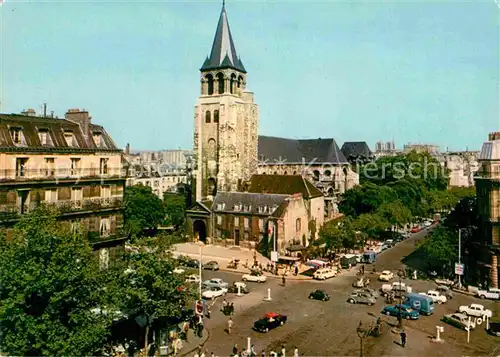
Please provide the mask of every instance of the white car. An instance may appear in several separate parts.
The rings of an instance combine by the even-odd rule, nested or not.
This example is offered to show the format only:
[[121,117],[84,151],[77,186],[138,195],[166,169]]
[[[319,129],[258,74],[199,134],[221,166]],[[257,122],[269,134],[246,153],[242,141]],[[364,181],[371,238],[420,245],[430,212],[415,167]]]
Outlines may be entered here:
[[430,290],[426,293],[418,293],[432,298],[433,302],[436,303],[441,304],[446,302],[447,300],[447,298],[443,295],[441,295],[438,291],[432,290]]
[[500,299],[500,289],[494,288],[492,288],[488,290],[483,290],[481,289],[477,291],[476,295],[482,299],[491,299],[496,300]]
[[267,281],[267,277],[264,275],[248,274],[246,274],[242,276],[242,280],[245,281],[263,283]]
[[316,270],[313,275],[313,278],[319,280],[325,280],[329,278],[332,278],[336,276],[336,272],[333,270],[329,268],[323,268]]
[[223,296],[227,293],[227,289],[218,287],[212,287],[207,290],[206,290],[202,293],[202,297],[206,299],[213,299],[217,297]]
[[187,276],[185,280],[187,282],[195,283],[199,283],[201,279],[200,278],[198,275],[193,274],[188,276]]
[[394,278],[394,274],[392,272],[385,270],[386,271],[382,271],[378,278],[381,281],[389,281],[393,279]]
[[181,274],[185,273],[185,270],[181,268],[178,268],[178,267],[174,269],[173,272],[173,273],[177,274]]
[[492,316],[492,311],[487,309],[482,305],[478,304],[471,304],[468,306],[460,306],[459,308],[459,312],[465,314],[469,316],[485,318],[486,317],[491,318]]

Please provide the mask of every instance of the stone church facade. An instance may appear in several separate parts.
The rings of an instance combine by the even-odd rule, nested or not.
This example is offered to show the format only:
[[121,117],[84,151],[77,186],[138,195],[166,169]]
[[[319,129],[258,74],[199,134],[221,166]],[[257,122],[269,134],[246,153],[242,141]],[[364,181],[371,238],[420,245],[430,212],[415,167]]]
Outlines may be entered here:
[[246,90],[247,78],[247,73],[240,59],[237,55],[230,30],[225,8],[223,5],[210,55],[204,62],[200,70],[201,74],[201,93],[196,104],[194,114],[195,127],[194,134],[194,152],[196,163],[196,202],[213,201],[217,191],[236,191],[243,180],[248,180],[256,170],[257,157],[258,123],[258,107],[254,100],[254,94]]

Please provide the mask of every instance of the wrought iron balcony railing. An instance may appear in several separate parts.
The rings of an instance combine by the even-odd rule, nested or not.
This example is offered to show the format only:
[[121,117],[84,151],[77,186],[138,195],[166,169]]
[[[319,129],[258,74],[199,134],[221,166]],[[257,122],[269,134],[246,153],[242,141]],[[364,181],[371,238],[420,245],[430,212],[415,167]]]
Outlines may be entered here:
[[123,167],[101,168],[71,169],[69,168],[38,168],[34,169],[22,167],[17,168],[19,169],[6,169],[0,170],[0,181],[12,181],[47,180],[70,179],[99,178],[126,177],[127,171]]

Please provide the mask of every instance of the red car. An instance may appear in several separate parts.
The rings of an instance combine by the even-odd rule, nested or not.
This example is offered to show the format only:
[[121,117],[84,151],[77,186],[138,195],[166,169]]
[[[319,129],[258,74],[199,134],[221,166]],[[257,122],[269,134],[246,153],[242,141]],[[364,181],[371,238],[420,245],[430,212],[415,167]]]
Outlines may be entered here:
[[419,227],[414,227],[411,229],[411,233],[416,233],[420,231],[422,229]]

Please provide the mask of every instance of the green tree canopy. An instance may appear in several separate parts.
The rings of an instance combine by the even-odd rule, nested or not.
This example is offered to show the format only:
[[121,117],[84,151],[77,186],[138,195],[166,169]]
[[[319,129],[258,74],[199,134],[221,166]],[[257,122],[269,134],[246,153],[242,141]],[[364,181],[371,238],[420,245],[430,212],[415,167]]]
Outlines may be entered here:
[[381,206],[378,211],[380,215],[386,219],[392,226],[402,226],[407,223],[411,222],[412,218],[411,211],[406,207],[405,207],[401,201],[396,201],[394,202],[386,203]]
[[397,199],[396,193],[392,188],[385,186],[381,186],[371,183],[368,183],[354,188],[345,192],[342,200],[339,205],[339,210],[347,216],[357,216],[363,213],[369,213],[374,211],[381,205],[386,202],[391,202]]
[[151,228],[156,228],[163,220],[165,216],[165,211],[163,203],[161,199],[153,193],[150,187],[141,185],[139,185],[126,187],[124,198],[124,207],[125,205],[124,215],[126,227],[133,236],[141,235],[144,229]]
[[0,238],[0,319],[0,350],[11,355],[61,356],[100,355],[106,343],[112,315],[99,316],[91,310],[104,306],[104,296],[100,290],[102,279],[98,265],[87,242],[80,234],[72,233],[69,227],[56,221],[57,212],[42,207],[23,217],[16,227],[12,241]]
[[354,220],[353,225],[357,231],[360,231],[366,234],[368,238],[377,238],[382,233],[388,229],[390,225],[384,217],[379,214],[375,213],[368,213],[364,214],[361,214],[358,218]]
[[177,229],[184,224],[185,217],[186,203],[186,199],[184,195],[174,193],[164,192],[164,203],[167,223],[173,225]]

